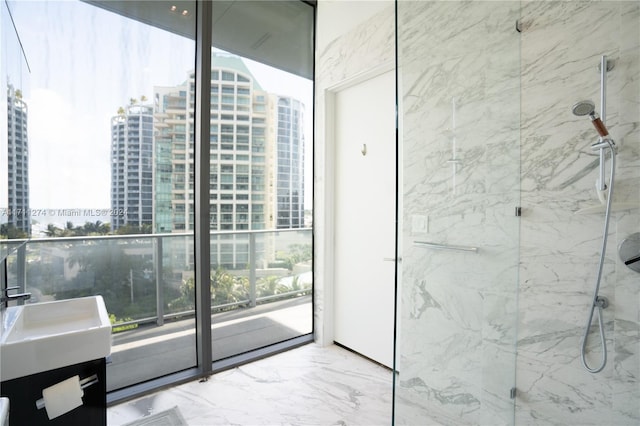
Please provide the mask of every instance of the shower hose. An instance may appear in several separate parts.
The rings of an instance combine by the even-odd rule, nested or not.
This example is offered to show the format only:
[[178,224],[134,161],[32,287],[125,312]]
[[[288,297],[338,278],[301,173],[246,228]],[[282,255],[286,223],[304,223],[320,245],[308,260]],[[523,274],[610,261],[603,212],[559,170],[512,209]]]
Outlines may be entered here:
[[[606,139],[605,141],[608,145],[611,152],[611,166],[609,186],[607,197],[605,216],[604,229],[601,252],[599,262],[595,288],[592,302],[582,341],[581,352],[581,358],[584,368],[591,373],[597,373],[603,370],[607,362],[607,352],[604,325],[602,314],[603,309],[607,307],[608,301],[604,298],[599,296],[599,291],[604,264],[608,235],[609,222],[613,195],[616,157],[615,147],[612,140]],[[600,365],[595,368],[590,367],[586,360],[586,347],[589,333],[594,314],[597,308],[598,325],[602,351],[602,356]]]

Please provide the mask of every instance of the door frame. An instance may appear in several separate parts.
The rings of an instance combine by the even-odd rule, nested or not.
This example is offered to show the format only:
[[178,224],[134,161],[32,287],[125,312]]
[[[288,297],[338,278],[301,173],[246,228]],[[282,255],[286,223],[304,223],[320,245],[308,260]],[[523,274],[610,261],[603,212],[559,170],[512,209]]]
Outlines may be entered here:
[[337,158],[336,149],[336,123],[335,119],[336,107],[336,96],[338,92],[379,76],[395,69],[395,61],[387,61],[375,67],[358,73],[326,88],[324,92],[325,107],[324,112],[325,116],[324,173],[325,180],[324,185],[324,211],[323,232],[324,246],[322,252],[324,263],[325,278],[323,282],[323,294],[322,301],[323,319],[321,336],[317,343],[323,346],[328,346],[334,343],[335,287],[335,261],[333,248],[336,240],[335,230],[336,226],[335,207],[336,171],[335,166]]

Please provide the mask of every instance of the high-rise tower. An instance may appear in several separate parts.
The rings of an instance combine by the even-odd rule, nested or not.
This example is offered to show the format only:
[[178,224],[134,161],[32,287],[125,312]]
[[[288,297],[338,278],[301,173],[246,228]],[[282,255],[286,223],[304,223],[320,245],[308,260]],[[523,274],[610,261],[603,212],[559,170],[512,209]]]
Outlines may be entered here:
[[112,229],[116,230],[125,225],[140,227],[144,225],[152,225],[153,217],[153,107],[148,105],[138,105],[134,103],[120,110],[118,115],[111,118],[111,187]]
[[[268,188],[267,181],[266,147],[268,137],[266,116],[268,97],[239,58],[230,56],[216,56],[212,73],[210,155],[210,226],[212,230],[236,230],[265,229],[269,220],[265,207]],[[190,74],[188,81],[177,87],[155,87],[156,146],[155,151],[155,232],[194,230],[194,168],[193,109],[195,92],[194,75]]]
[[8,224],[30,235],[31,231],[31,218],[29,210],[29,178],[28,155],[28,139],[27,128],[28,112],[27,105],[22,99],[21,91],[14,89],[13,85],[8,85],[7,96],[8,122],[8,152],[7,156],[8,172]]
[[[283,228],[299,228],[304,226],[304,168],[303,105],[295,99],[273,95],[265,92],[240,57],[217,54],[213,59],[211,86],[210,173],[209,187],[210,201],[210,230],[215,231],[239,231],[233,234],[222,234],[215,237],[219,243],[212,248],[212,263],[231,268],[246,265],[249,261],[248,237],[240,231]],[[154,88],[155,137],[154,204],[154,233],[172,232],[179,233],[194,230],[194,192],[195,186],[194,153],[194,128],[195,80],[192,72],[182,85]]]
[[277,131],[275,171],[276,211],[276,225],[278,229],[300,228],[304,227],[304,149],[305,144],[303,127],[304,119],[304,105],[298,100],[288,97],[277,97],[277,120],[276,127]]

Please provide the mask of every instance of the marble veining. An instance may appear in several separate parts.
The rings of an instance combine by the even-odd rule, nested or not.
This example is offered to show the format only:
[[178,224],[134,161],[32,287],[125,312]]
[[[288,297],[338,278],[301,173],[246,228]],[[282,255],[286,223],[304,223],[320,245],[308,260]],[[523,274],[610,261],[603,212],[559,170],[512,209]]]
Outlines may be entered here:
[[[628,115],[625,108],[640,101],[637,79],[638,67],[629,61],[637,53],[637,44],[627,38],[628,33],[637,35],[637,6],[627,2],[523,2],[523,18],[530,26],[522,33],[523,101],[522,116],[523,182],[522,203],[530,208],[530,214],[523,217],[521,229],[521,269],[519,300],[517,386],[522,392],[516,403],[516,424],[637,424],[640,420],[638,406],[638,342],[635,338],[638,325],[638,297],[618,298],[620,293],[630,296],[626,282],[629,275],[617,257],[615,241],[638,228],[638,210],[613,214],[601,293],[616,300],[604,313],[609,362],[603,373],[595,375],[583,371],[579,357],[579,347],[595,280],[596,268],[602,234],[603,215],[574,215],[577,210],[596,203],[594,187],[597,171],[588,171],[597,163],[588,146],[596,139],[588,124],[567,112],[571,102],[584,98],[592,98],[599,107],[599,74],[596,70],[600,55],[606,54],[621,67],[608,74],[607,125],[619,145],[615,201],[637,200],[637,183],[639,178],[637,116]],[[600,356],[597,333],[592,326],[588,348],[589,358],[597,362]],[[633,321],[620,321],[619,316],[629,311],[636,313]],[[621,51],[635,45],[636,51],[630,55]]]
[[[443,424],[508,424],[513,415],[513,403],[509,398],[509,390],[514,383],[517,255],[517,220],[513,217],[519,194],[519,85],[517,41],[513,28],[500,25],[501,20],[515,22],[518,7],[510,2],[400,2],[398,31],[402,87],[403,205],[403,251],[401,308],[400,377],[395,418],[401,424],[413,424],[418,406],[423,406],[423,413],[434,413]],[[417,240],[479,248],[477,254],[451,251],[433,251],[412,245]],[[417,214],[429,216],[429,231],[425,234],[412,233],[411,216]],[[455,170],[449,161],[454,154],[458,162]]]
[[322,347],[311,344],[214,375],[206,382],[194,381],[125,403],[108,409],[108,425],[116,426],[177,405],[189,426],[237,425],[390,425],[391,421],[392,375],[391,371],[337,346]]
[[[399,2],[398,26],[403,158],[403,199],[400,372],[396,414],[399,424],[413,424],[421,408],[445,424],[635,424],[640,423],[640,375],[640,288],[637,275],[622,266],[615,249],[625,236],[640,229],[640,2],[526,1],[518,2]],[[601,54],[614,59],[617,67],[608,75],[607,124],[619,148],[614,202],[638,202],[638,208],[613,213],[601,290],[613,303],[604,313],[610,364],[599,376],[585,372],[581,366],[579,350],[595,278],[603,225],[603,214],[575,214],[583,208],[599,204],[594,188],[599,158],[589,147],[597,138],[587,120],[571,115],[571,105],[580,99],[593,99],[599,109],[599,74],[597,68]],[[429,251],[412,245],[415,240],[480,247],[477,254]],[[429,216],[429,231],[425,235],[411,231],[412,215]],[[588,344],[589,360],[600,356],[597,334],[593,328]],[[522,217],[514,219],[512,207],[522,206]],[[513,385],[519,390],[515,400],[509,399],[508,392]],[[451,166],[454,139],[458,166]],[[512,25],[519,19],[523,33],[516,33]],[[450,401],[469,402],[464,410]],[[456,385],[466,397],[457,399]]]
[[[396,425],[430,424],[619,425],[640,424],[640,288],[637,274],[623,266],[615,250],[623,239],[640,228],[640,1],[429,1],[398,2],[398,83],[400,92],[402,188],[401,253],[403,259],[399,301],[399,382],[396,395]],[[589,147],[597,139],[587,119],[571,115],[571,107],[577,100],[592,99],[599,109],[599,74],[597,68],[601,55],[606,55],[617,64],[608,76],[607,125],[618,145],[615,202],[638,203],[636,208],[613,212],[601,289],[612,304],[604,313],[609,362],[603,373],[592,375],[581,367],[579,348],[593,290],[603,225],[603,214],[576,214],[584,208],[599,205],[594,188],[599,158]],[[317,138],[324,139],[324,89],[393,59],[393,11],[391,7],[333,42],[318,54]],[[477,253],[429,250],[412,245],[418,240],[480,248]],[[322,296],[328,296],[321,285],[316,288],[316,325],[323,324]],[[411,225],[414,214],[428,217],[428,232],[414,232]],[[589,337],[589,359],[600,356],[595,328]],[[339,393],[353,403],[362,397],[346,388]],[[324,167],[324,153],[315,156],[317,166]],[[514,217],[514,207],[522,207],[522,217]],[[514,401],[508,393],[514,385],[518,392]],[[324,183],[320,177],[315,186],[322,193]],[[516,19],[520,21],[522,33],[515,32]]]

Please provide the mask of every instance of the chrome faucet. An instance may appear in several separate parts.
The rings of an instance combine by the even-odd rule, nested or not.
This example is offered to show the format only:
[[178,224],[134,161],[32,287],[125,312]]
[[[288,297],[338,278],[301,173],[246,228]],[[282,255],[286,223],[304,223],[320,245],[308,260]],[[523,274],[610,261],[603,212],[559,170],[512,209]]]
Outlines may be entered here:
[[8,294],[9,291],[15,290],[19,290],[21,288],[16,286],[14,287],[8,287],[2,290],[2,296],[0,296],[0,306],[5,307],[8,302],[13,301],[22,301],[27,300],[31,298],[31,293],[24,293]]

